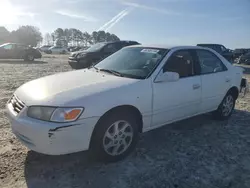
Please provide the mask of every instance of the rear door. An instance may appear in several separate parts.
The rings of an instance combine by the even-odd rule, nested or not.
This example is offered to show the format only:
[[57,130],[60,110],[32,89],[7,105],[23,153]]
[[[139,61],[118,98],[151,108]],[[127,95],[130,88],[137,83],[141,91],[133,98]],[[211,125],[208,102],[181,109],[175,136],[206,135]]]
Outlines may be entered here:
[[14,47],[13,54],[14,58],[19,59],[20,59],[24,58],[26,46],[20,44],[16,44]]
[[228,72],[226,67],[222,62],[218,56],[212,52],[208,50],[198,49],[200,50],[196,50],[198,62],[199,62],[201,79],[202,85],[202,101],[201,108],[202,112],[208,112],[217,109],[222,100],[229,89],[231,85],[232,79],[228,76]]

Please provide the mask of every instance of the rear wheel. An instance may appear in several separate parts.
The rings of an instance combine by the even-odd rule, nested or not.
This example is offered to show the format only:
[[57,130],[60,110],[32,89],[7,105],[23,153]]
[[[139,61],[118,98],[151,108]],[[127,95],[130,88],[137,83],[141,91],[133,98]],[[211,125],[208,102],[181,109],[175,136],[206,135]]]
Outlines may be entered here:
[[93,134],[91,146],[92,154],[94,154],[98,159],[110,162],[118,161],[126,157],[134,148],[136,144],[138,137],[138,127],[136,123],[136,119],[132,116],[124,113],[115,114],[113,113],[101,121],[97,126]]
[[24,60],[27,61],[34,61],[34,55],[30,54],[27,54]]
[[224,98],[217,110],[213,112],[214,117],[219,120],[227,120],[231,116],[235,106],[235,101],[236,101],[235,97],[232,92],[228,92],[226,96]]

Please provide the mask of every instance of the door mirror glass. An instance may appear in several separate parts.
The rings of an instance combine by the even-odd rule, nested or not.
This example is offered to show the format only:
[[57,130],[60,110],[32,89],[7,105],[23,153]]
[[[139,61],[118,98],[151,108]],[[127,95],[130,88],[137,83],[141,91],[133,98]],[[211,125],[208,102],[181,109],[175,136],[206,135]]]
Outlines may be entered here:
[[177,72],[166,72],[159,74],[155,80],[155,82],[174,82],[179,80],[180,76]]

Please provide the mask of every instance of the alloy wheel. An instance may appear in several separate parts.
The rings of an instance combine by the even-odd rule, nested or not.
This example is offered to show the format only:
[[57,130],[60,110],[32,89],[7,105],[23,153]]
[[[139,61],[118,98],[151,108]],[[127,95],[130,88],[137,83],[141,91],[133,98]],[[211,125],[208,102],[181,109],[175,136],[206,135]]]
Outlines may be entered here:
[[223,102],[222,107],[222,113],[224,117],[228,116],[231,112],[233,108],[234,104],[234,99],[232,95],[228,95]]
[[120,121],[117,121],[110,126],[105,133],[103,139],[103,147],[106,153],[112,156],[116,156],[121,154],[125,152],[128,149],[132,142],[133,138],[133,128],[129,122],[122,120],[118,120]]

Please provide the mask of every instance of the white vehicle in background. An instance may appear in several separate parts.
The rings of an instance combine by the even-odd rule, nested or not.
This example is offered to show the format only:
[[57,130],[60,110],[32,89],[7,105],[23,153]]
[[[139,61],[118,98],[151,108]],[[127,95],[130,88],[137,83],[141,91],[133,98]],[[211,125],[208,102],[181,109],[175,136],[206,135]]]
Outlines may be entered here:
[[52,54],[66,54],[68,51],[66,47],[53,46],[49,48],[49,49],[45,51],[45,53]]
[[13,132],[20,141],[30,149],[44,154],[57,155],[72,153],[89,149],[104,160],[113,161],[120,160],[129,154],[135,146],[138,138],[138,134],[160,127],[167,124],[205,113],[212,112],[217,119],[225,120],[231,116],[235,106],[235,102],[238,97],[242,87],[246,87],[246,80],[242,78],[243,70],[239,67],[234,66],[218,53],[211,49],[191,46],[171,47],[143,46],[137,45],[124,48],[103,60],[92,68],[52,75],[28,82],[17,89],[6,105],[8,117],[10,120]]
[[38,48],[41,52],[45,52],[45,51],[49,50],[49,48],[53,47],[50,45],[44,45]]

